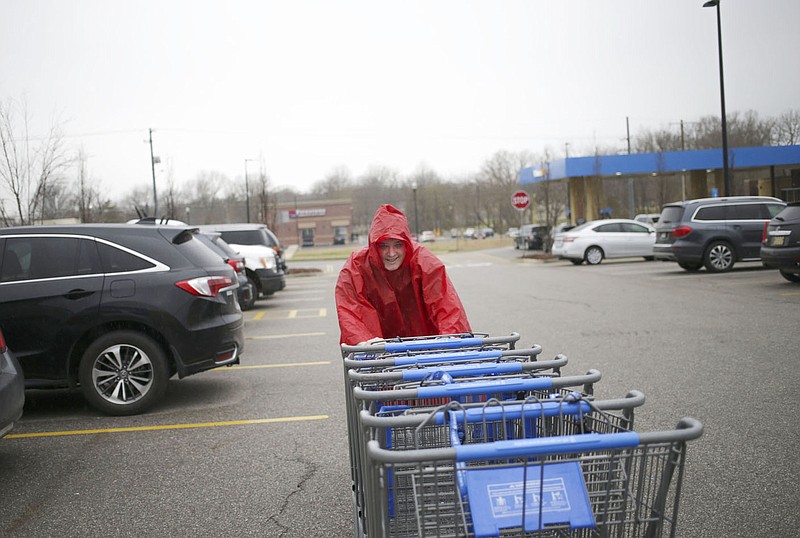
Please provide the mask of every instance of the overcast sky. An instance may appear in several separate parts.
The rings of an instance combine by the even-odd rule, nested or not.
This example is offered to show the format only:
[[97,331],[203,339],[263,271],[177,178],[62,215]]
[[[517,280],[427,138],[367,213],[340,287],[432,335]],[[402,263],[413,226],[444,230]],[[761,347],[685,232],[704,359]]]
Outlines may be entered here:
[[[261,159],[273,183],[305,190],[339,166],[359,177],[372,165],[387,166],[406,176],[425,166],[448,178],[468,175],[499,150],[542,152],[546,147],[561,157],[568,142],[570,157],[588,154],[596,146],[625,148],[626,116],[633,136],[641,129],[678,128],[678,122],[721,113],[715,9],[701,7],[704,0],[338,1],[0,0],[0,100],[26,100],[33,134],[43,133],[55,122],[62,122],[69,146],[86,150],[90,172],[113,198],[152,183],[147,129],[153,128],[154,152],[165,162],[156,171],[160,183],[170,168],[179,185],[205,170],[216,170],[235,180],[244,176],[245,159]],[[727,112],[754,110],[764,118],[800,108],[800,0],[722,0],[722,29]],[[247,163],[252,175],[259,165]]]

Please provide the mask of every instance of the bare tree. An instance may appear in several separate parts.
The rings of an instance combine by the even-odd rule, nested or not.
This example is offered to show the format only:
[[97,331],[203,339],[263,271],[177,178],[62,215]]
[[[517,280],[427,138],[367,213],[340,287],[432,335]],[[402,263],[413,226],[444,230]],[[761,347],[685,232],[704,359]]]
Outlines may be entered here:
[[261,169],[256,181],[256,194],[258,202],[258,214],[262,222],[272,229],[274,229],[277,221],[277,196],[271,192],[271,183],[269,178],[263,169]]
[[69,163],[64,146],[60,124],[53,124],[46,135],[42,137],[33,137],[29,131],[30,117],[24,102],[16,107],[13,101],[0,104],[0,186],[10,197],[13,208],[6,206],[4,199],[0,196],[0,217],[6,226],[16,223],[29,224],[44,217],[44,201],[47,196],[48,188],[54,184]]
[[348,168],[344,166],[338,166],[328,173],[324,179],[317,182],[311,187],[311,194],[319,198],[330,199],[349,197],[352,189],[352,179],[351,174]]
[[511,196],[519,187],[519,173],[522,168],[532,166],[537,159],[531,152],[523,151],[514,153],[505,151],[498,151],[491,158],[484,162],[477,178],[476,191],[475,213],[479,223],[496,228],[500,231],[507,229],[509,225],[516,225],[519,217],[511,204]]
[[778,116],[775,122],[775,143],[779,145],[794,145],[800,143],[800,110],[796,109],[792,109]]

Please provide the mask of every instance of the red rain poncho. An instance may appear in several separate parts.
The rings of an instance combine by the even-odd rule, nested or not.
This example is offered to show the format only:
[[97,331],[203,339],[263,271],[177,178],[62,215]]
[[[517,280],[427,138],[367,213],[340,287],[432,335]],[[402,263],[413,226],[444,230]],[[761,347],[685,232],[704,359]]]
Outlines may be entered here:
[[[340,273],[335,291],[338,318],[341,333],[340,342],[352,345],[377,337],[385,338],[464,333],[471,331],[466,313],[441,261],[427,249],[412,241],[407,221],[403,213],[387,203],[377,210],[370,229],[368,246],[354,252],[345,263]],[[386,271],[377,244],[384,239],[399,239],[406,244],[406,254],[402,264],[396,271]]]

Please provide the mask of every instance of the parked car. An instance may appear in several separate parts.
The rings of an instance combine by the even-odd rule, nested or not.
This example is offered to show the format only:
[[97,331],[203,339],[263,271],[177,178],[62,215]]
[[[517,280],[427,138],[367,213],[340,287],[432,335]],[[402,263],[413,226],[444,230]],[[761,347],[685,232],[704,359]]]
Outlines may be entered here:
[[283,248],[271,231],[264,224],[219,224],[199,226],[201,231],[219,233],[223,240],[245,258],[245,268],[246,274],[254,288],[256,298],[269,296],[285,288],[286,282],[285,277],[286,265],[283,256]]
[[574,264],[579,265],[584,262],[591,265],[599,264],[605,258],[643,257],[647,260],[653,260],[653,245],[655,241],[655,230],[651,226],[628,219],[605,219],[587,222],[557,236],[552,247],[552,254],[561,258],[570,260]]
[[651,225],[655,225],[658,221],[660,217],[660,213],[650,213],[646,214],[637,214],[633,220]]
[[507,231],[506,232],[506,236],[510,238],[514,238],[518,237],[520,232],[520,228],[516,227],[509,227]]
[[204,225],[199,228],[203,231],[208,231],[219,232],[221,236],[228,244],[235,245],[262,245],[272,249],[276,252],[280,269],[285,272],[287,268],[284,249],[277,237],[266,225],[254,223],[240,223],[236,224],[224,224]]
[[485,227],[480,230],[480,236],[481,238],[485,238],[494,237],[495,233],[493,229],[489,227]]
[[517,236],[514,241],[515,249],[532,250],[543,250],[548,230],[547,226],[536,225],[532,224],[526,224],[521,227]]
[[766,224],[785,207],[786,203],[777,198],[754,196],[736,196],[721,198],[709,198],[669,203],[663,207],[659,221],[656,225],[657,237],[654,247],[655,259],[677,262],[680,267],[688,271],[696,271],[704,266],[710,272],[724,272],[730,270],[737,261],[760,261],[761,242]]
[[236,274],[239,285],[237,292],[237,297],[242,310],[249,310],[254,307],[256,299],[256,288],[254,283],[247,277],[245,263],[245,257],[236,251],[222,239],[219,233],[213,232],[202,232],[197,235],[205,244],[220,256],[222,260],[233,268]]
[[167,379],[176,374],[180,378],[224,365],[238,364],[244,345],[244,319],[236,297],[237,280],[233,269],[196,238],[197,229],[183,226],[133,226],[125,224],[86,224],[82,225],[36,226],[0,229],[0,323],[7,342],[16,355],[24,373],[26,388],[79,388],[89,403],[102,412],[114,415],[128,415],[143,412],[160,400],[167,388]]
[[9,433],[22,416],[25,399],[24,386],[24,377],[19,363],[7,345],[1,329],[0,330],[0,439]]
[[435,240],[435,235],[433,231],[423,231],[420,235],[419,242],[423,243],[424,242],[434,242]]
[[477,239],[479,235],[478,231],[474,228],[470,227],[465,229],[463,235],[464,239]]
[[770,221],[766,228],[760,252],[763,266],[779,270],[781,275],[790,282],[800,283],[800,202],[791,202]]

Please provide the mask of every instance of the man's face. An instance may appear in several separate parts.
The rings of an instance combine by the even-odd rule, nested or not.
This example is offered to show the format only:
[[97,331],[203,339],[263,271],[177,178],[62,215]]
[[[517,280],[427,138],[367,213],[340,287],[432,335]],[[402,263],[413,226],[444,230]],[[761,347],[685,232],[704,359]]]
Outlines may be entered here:
[[378,243],[379,252],[385,268],[388,271],[394,271],[400,267],[405,257],[406,251],[406,246],[403,241],[396,239],[387,239]]

